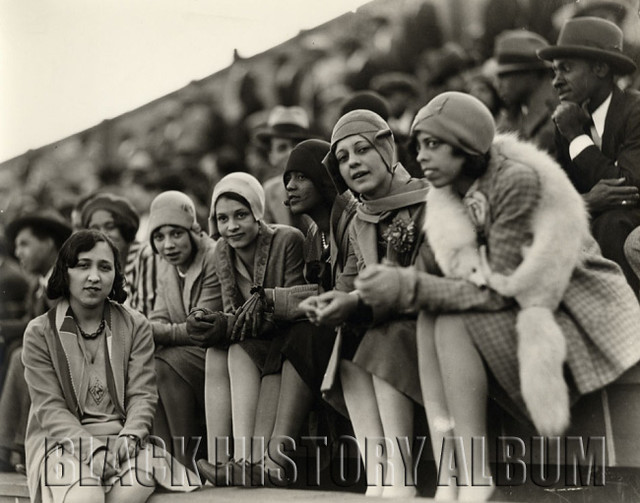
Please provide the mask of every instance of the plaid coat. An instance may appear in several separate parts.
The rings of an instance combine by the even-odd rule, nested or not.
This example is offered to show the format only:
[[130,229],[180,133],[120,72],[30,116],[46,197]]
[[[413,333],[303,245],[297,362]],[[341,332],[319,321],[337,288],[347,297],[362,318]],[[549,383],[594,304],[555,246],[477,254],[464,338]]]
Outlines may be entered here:
[[[595,241],[590,238],[584,247],[580,263],[576,266],[561,303],[555,314],[567,342],[567,365],[577,392],[583,394],[596,390],[611,382],[640,359],[640,308],[618,265],[602,257]],[[500,384],[514,401],[526,412],[520,392],[515,324],[518,307],[513,298],[506,298],[489,289],[484,289],[464,280],[442,277],[427,273],[417,274],[411,269],[399,272],[402,282],[400,307],[416,306],[435,312],[460,313],[483,358]],[[485,222],[479,233],[486,241],[492,271],[508,274],[522,262],[522,248],[531,242],[531,216],[540,198],[541,185],[535,167],[515,162],[494,152],[488,171],[477,181],[476,190],[484,195],[487,205]]]

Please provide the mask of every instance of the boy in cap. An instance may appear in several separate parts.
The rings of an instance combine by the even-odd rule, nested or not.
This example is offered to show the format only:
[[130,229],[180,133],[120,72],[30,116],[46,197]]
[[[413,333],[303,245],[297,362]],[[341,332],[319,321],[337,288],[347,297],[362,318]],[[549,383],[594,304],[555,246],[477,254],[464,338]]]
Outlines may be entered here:
[[568,20],[561,30],[557,45],[544,48],[538,51],[539,58],[552,62],[555,75],[553,84],[561,102],[553,114],[557,130],[558,160],[579,192],[583,194],[592,216],[592,231],[605,257],[615,261],[621,266],[630,285],[637,292],[639,283],[624,254],[624,242],[631,231],[640,224],[640,211],[638,207],[640,180],[640,93],[629,89],[622,90],[616,84],[615,77],[632,73],[636,68],[635,63],[622,52],[623,32],[612,22],[593,17],[581,17]]

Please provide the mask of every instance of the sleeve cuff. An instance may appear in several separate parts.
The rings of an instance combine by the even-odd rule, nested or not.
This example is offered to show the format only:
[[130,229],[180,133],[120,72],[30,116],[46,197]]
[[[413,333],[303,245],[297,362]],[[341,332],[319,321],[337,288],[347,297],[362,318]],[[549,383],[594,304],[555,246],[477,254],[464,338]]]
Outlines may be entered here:
[[580,135],[573,139],[569,145],[569,154],[572,161],[585,149],[590,146],[595,145],[592,139],[588,135],[584,134]]

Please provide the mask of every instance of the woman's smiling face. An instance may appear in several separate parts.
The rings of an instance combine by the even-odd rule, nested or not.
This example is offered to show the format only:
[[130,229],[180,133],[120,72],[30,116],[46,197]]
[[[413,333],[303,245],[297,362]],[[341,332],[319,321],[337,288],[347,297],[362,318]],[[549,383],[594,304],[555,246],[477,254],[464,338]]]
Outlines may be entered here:
[[236,200],[222,196],[216,201],[215,208],[216,221],[220,235],[226,240],[233,249],[243,249],[248,247],[253,244],[257,237],[259,232],[259,224],[254,217],[249,207]]
[[335,151],[335,155],[338,162],[340,173],[349,188],[369,199],[376,199],[387,195],[391,184],[392,174],[380,155],[367,139],[359,135],[351,135],[337,142]]
[[434,187],[438,188],[450,185],[456,181],[461,173],[464,162],[464,157],[454,155],[453,148],[448,144],[438,139],[423,131],[419,131],[416,136],[417,158],[425,177]]

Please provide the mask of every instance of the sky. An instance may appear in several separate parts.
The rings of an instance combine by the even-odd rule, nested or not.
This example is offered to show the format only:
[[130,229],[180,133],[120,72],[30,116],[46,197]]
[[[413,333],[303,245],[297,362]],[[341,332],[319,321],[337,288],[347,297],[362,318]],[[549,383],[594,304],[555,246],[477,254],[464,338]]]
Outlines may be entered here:
[[312,28],[363,4],[363,0],[0,0],[0,162],[70,135],[128,111],[218,71],[231,63],[234,47],[245,57],[252,56],[293,37],[301,30]]

